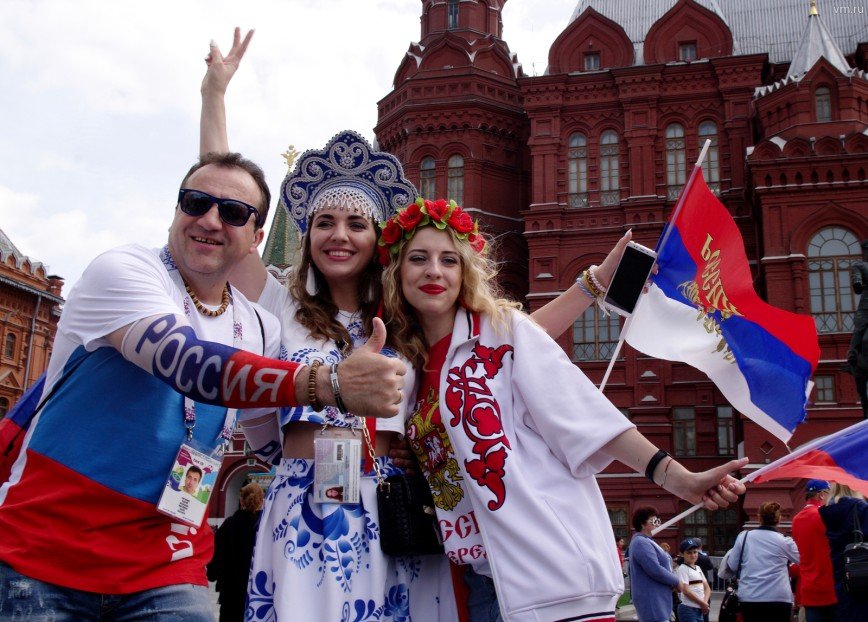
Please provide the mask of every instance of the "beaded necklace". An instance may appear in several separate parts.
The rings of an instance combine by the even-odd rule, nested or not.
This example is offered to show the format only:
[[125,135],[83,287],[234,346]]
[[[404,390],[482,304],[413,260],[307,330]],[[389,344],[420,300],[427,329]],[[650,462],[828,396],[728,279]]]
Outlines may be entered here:
[[219,308],[215,310],[210,309],[204,306],[185,279],[182,277],[186,292],[192,301],[196,309],[202,314],[208,317],[217,317],[223,314],[227,309],[230,302],[228,283],[224,285],[221,304]]

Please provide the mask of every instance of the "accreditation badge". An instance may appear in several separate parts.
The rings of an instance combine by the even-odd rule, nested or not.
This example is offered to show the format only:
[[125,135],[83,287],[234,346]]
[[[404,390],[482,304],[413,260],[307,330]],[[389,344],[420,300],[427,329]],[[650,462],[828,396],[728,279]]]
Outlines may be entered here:
[[221,460],[212,456],[203,448],[194,446],[195,442],[191,440],[181,445],[168,477],[157,507],[158,511],[192,526],[200,527],[207,511],[207,506],[214,488],[221,464]]
[[320,503],[358,504],[359,500],[361,438],[355,436],[351,429],[331,428],[318,435],[314,441],[315,456],[313,492],[313,501]]

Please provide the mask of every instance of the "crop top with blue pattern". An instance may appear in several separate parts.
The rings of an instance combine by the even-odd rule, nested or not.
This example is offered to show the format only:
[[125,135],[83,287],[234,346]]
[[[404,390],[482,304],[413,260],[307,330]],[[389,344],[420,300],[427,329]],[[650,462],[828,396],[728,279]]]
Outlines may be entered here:
[[[309,364],[319,359],[328,366],[345,358],[338,346],[331,339],[312,338],[307,329],[296,320],[297,305],[286,287],[270,274],[257,303],[278,317],[282,327],[282,345],[289,361]],[[326,406],[322,412],[315,411],[309,406],[279,409],[279,422],[281,431],[286,424],[297,421],[303,421],[319,424],[327,423],[339,427],[360,427],[360,420],[354,415],[342,415],[336,407]],[[360,315],[339,310],[337,318],[347,329],[351,337],[353,348],[359,347],[367,341]],[[407,393],[405,389],[405,402],[398,416],[377,420],[377,430],[404,433]],[[399,356],[392,348],[384,348],[382,354],[389,356]],[[405,380],[412,383],[412,370],[409,365]]]

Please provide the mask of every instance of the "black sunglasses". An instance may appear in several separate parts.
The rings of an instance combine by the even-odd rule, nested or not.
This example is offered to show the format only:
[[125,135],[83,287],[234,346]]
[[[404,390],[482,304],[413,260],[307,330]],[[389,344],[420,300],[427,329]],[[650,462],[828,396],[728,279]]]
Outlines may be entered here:
[[256,226],[261,226],[259,219],[259,210],[252,206],[239,200],[218,198],[201,191],[181,188],[179,192],[178,199],[178,204],[181,210],[186,214],[193,217],[200,217],[207,213],[216,202],[218,208],[218,212],[222,221],[229,225],[239,227],[246,225],[251,215],[255,214]]

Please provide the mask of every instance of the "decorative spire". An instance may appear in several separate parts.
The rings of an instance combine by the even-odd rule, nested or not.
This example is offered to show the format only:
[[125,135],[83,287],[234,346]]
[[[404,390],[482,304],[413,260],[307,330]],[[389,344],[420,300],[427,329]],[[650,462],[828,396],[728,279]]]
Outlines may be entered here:
[[[267,270],[279,280],[285,286],[290,276],[290,268],[299,263],[301,251],[300,239],[295,227],[291,225],[286,210],[279,208],[274,210],[273,220],[262,253],[262,258]],[[295,161],[299,153],[294,146],[290,144],[285,152],[281,154],[287,164],[287,175],[291,172]]]
[[295,148],[294,145],[289,145],[288,148],[282,155],[286,162],[287,168],[287,173],[291,172],[294,162],[297,157],[299,153]]
[[786,79],[798,80],[814,66],[820,57],[824,57],[832,65],[843,74],[849,74],[851,69],[835,40],[828,30],[819,14],[815,0],[811,0],[808,22],[802,38],[790,64]]

